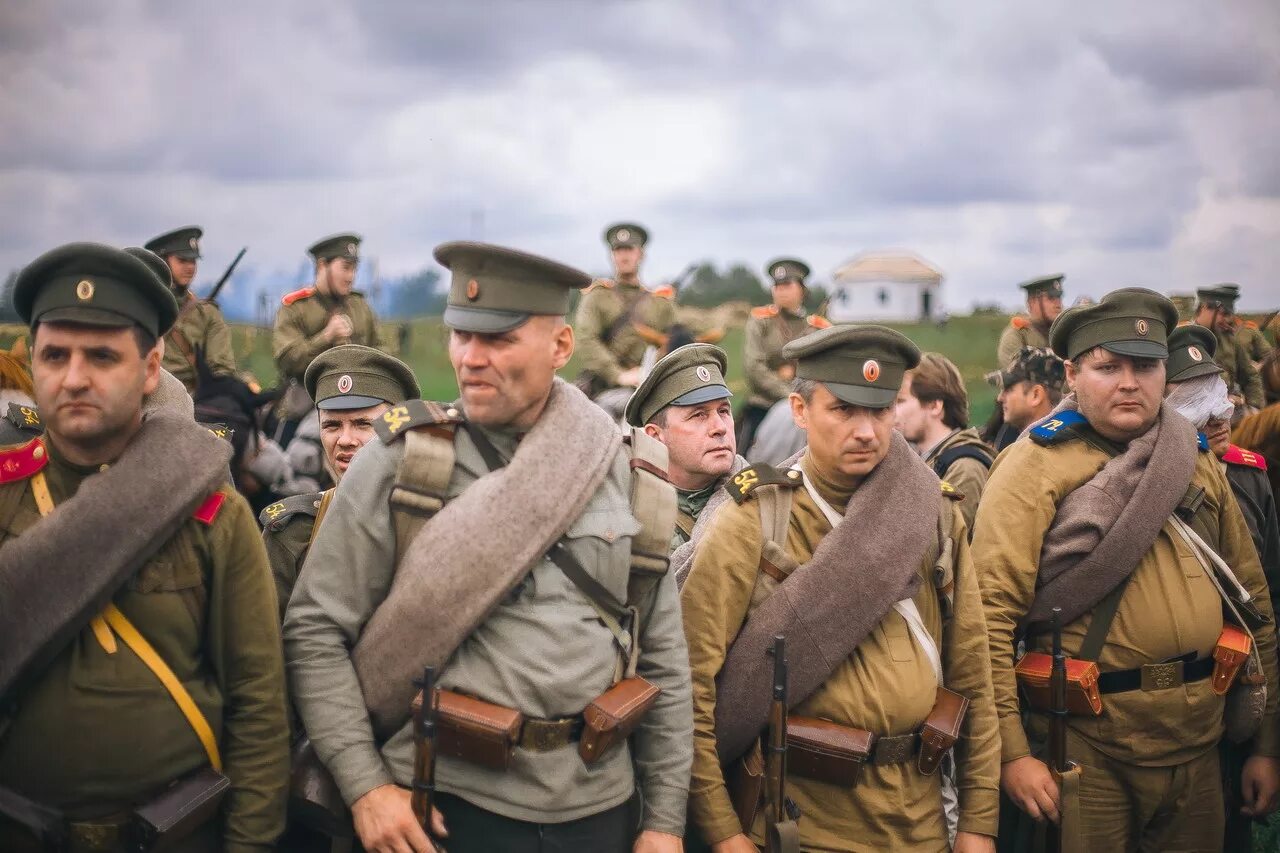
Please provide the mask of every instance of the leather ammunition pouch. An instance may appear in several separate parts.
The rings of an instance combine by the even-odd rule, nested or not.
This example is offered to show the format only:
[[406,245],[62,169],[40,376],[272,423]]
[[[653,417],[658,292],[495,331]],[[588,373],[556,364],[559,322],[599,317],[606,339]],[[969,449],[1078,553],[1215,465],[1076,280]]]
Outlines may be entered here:
[[591,702],[583,712],[584,725],[579,746],[579,754],[585,764],[589,766],[597,761],[612,748],[629,737],[655,702],[661,689],[643,678],[637,676],[622,679]]
[[304,736],[296,741],[291,750],[291,771],[288,810],[289,818],[332,838],[351,837],[355,834],[352,819],[335,781],[316,753],[308,737]]
[[[505,770],[509,768],[524,725],[524,716],[518,711],[447,690],[439,690],[437,717],[437,754],[449,756],[492,769]],[[414,706],[422,700],[420,692]]]
[[150,853],[182,849],[182,842],[216,816],[222,801],[230,787],[230,779],[211,767],[204,767],[177,780],[158,796],[134,811],[129,822],[129,835],[136,849]]
[[969,698],[939,685],[934,707],[920,730],[920,750],[916,766],[923,775],[932,775],[937,769],[943,758],[959,739],[963,722],[969,705]]
[[1249,659],[1252,646],[1252,639],[1249,634],[1236,626],[1229,623],[1225,625],[1212,654],[1212,659],[1214,663],[1212,675],[1212,689],[1217,695],[1224,696],[1228,693],[1241,669]]
[[[1066,696],[1068,713],[1079,716],[1100,716],[1104,709],[1098,684],[1099,672],[1096,662],[1071,658],[1066,659],[1067,682]],[[1038,652],[1026,652],[1015,665],[1015,676],[1024,700],[1031,709],[1041,712],[1047,712],[1051,706],[1049,683],[1052,666],[1052,655]]]

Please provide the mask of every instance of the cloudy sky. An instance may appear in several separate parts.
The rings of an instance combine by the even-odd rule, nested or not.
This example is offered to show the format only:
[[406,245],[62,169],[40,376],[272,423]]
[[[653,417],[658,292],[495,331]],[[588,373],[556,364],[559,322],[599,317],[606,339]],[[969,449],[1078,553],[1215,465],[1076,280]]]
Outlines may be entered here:
[[599,273],[605,269],[602,227],[618,218],[640,221],[653,233],[645,277],[661,282],[694,260],[760,265],[780,253],[806,258],[821,278],[858,251],[887,247],[913,248],[946,272],[947,304],[961,311],[976,300],[1017,303],[1016,281],[1045,272],[1066,271],[1068,298],[1132,284],[1182,292],[1211,281],[1238,280],[1248,309],[1280,305],[1280,6],[1272,0],[1109,2],[864,2],[860,0],[445,0],[174,3],[12,0],[0,14],[0,270],[16,268],[50,246],[77,238],[136,245],[162,230],[191,222],[206,227],[204,278],[213,278],[241,245],[250,245],[245,277],[296,272],[307,244],[333,231],[356,230],[384,276],[429,266],[435,243],[475,237],[540,252]]

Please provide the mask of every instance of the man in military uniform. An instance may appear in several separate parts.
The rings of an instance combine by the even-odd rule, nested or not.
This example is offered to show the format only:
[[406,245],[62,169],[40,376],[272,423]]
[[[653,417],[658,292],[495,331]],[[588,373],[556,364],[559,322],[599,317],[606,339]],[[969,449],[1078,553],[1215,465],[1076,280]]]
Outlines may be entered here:
[[610,249],[615,278],[594,280],[582,296],[574,323],[579,342],[582,372],[577,382],[593,397],[605,390],[620,387],[636,387],[642,379],[641,364],[649,347],[659,352],[666,344],[666,335],[676,321],[675,294],[671,287],[651,291],[640,282],[639,273],[649,235],[644,228],[632,223],[618,223],[605,231],[605,241]]
[[1217,340],[1217,352],[1214,358],[1224,372],[1227,383],[1237,403],[1259,410],[1266,405],[1260,376],[1244,347],[1241,346],[1235,335],[1235,304],[1239,289],[1232,290],[1230,286],[1215,285],[1197,290],[1198,302],[1193,323],[1211,329]]
[[[570,849],[601,851],[674,851],[680,848],[690,759],[689,675],[674,581],[665,570],[675,491],[647,470],[667,459],[635,465],[634,445],[653,440],[636,431],[629,454],[615,423],[572,386],[554,377],[572,355],[574,332],[565,322],[571,291],[588,285],[587,275],[549,260],[484,243],[448,243],[434,253],[453,274],[444,321],[451,331],[449,351],[462,396],[457,404],[410,403],[392,408],[377,423],[378,439],[363,447],[339,487],[311,548],[286,614],[284,632],[294,696],[310,737],[351,808],[361,843],[369,850],[431,849],[409,805],[414,751],[409,705],[424,664],[438,666],[442,726],[461,693],[499,717],[524,721],[505,731],[497,760],[469,746],[438,756],[433,830],[452,853]],[[581,713],[618,681],[619,670],[650,681],[662,691],[629,740],[598,753]],[[644,802],[638,837],[627,804],[638,784]],[[628,495],[647,482],[661,487],[656,495],[629,503]],[[641,538],[663,555],[641,553]],[[666,525],[645,521],[656,513]]]
[[641,428],[667,447],[670,462],[666,474],[677,492],[678,513],[671,545],[672,551],[690,540],[694,526],[703,510],[728,477],[746,466],[746,460],[736,454],[730,399],[732,395],[725,383],[727,354],[713,344],[690,344],[676,350],[660,360],[632,396],[625,410],[625,421],[633,427]]
[[[1274,809],[1280,782],[1280,732],[1272,690],[1277,683],[1275,635],[1266,584],[1244,520],[1216,459],[1197,443],[1195,428],[1162,400],[1166,378],[1167,336],[1177,321],[1176,309],[1165,297],[1145,289],[1127,288],[1108,294],[1097,305],[1065,311],[1052,328],[1052,349],[1065,360],[1073,397],[996,460],[976,522],[972,555],[981,572],[1003,756],[1002,787],[1014,803],[1034,820],[1065,818],[1090,851],[1221,850],[1224,814],[1217,744],[1223,738],[1226,677],[1216,684],[1213,655],[1224,628],[1224,603],[1192,538],[1197,535],[1232,568],[1260,616],[1249,617],[1269,697],[1241,776],[1245,815],[1262,816]],[[1023,639],[1029,652],[1049,652],[1051,639],[1045,627],[1055,607],[1061,612],[1063,650],[1072,659],[1095,662],[1100,673],[1094,700],[1084,692],[1068,722],[1066,757],[1082,766],[1074,796],[1066,803],[1035,744],[1047,737],[1047,706],[1033,700],[1024,725],[1014,670],[1015,642]],[[1248,726],[1233,736],[1249,738]]]
[[[1245,320],[1236,314],[1234,322],[1236,343],[1247,353],[1250,360],[1256,368],[1259,362],[1274,349],[1256,322]],[[1218,287],[1227,295],[1238,301],[1240,294],[1240,287],[1233,283],[1224,283]]]
[[[312,362],[304,376],[304,386],[309,396],[316,401],[320,440],[325,466],[336,484],[340,482],[356,453],[374,437],[374,422],[396,403],[419,397],[420,390],[412,370],[400,360],[369,347],[349,343],[324,352]],[[260,516],[264,541],[274,577],[280,614],[282,619],[320,515],[332,498],[333,488],[326,491],[295,495],[266,507]]]
[[1063,284],[1065,276],[1060,273],[1031,279],[1020,284],[1026,295],[1027,314],[1014,316],[1000,338],[997,351],[997,365],[1006,365],[1015,357],[1020,349],[1027,346],[1045,348],[1049,347],[1049,328],[1063,309]]
[[203,230],[196,226],[187,226],[160,235],[147,242],[144,247],[162,258],[170,269],[173,293],[179,305],[179,314],[174,326],[165,336],[165,349],[162,366],[182,381],[189,393],[194,393],[197,382],[196,355],[202,356],[212,375],[234,375],[236,367],[229,329],[218,307],[212,303],[198,298],[190,291],[200,257],[200,240]]
[[1019,437],[1022,431],[1049,414],[1062,398],[1065,379],[1065,367],[1062,360],[1048,348],[1023,347],[1005,369],[987,374],[986,379],[998,390],[997,403],[1002,409],[1003,421],[1009,428],[1001,432],[996,451],[1001,451]]
[[[179,308],[165,284],[143,260],[119,249],[92,243],[73,243],[54,249],[27,265],[14,285],[14,308],[32,328],[34,381],[46,433],[5,451],[0,467],[0,568],[7,590],[0,600],[0,779],[10,808],[24,797],[62,813],[71,851],[135,850],[128,833],[131,813],[163,795],[181,800],[164,808],[164,819],[179,819],[160,840],[184,851],[247,851],[269,849],[283,826],[288,764],[283,672],[269,570],[248,506],[227,482],[230,447],[182,413],[144,413],[143,397],[156,391],[162,372],[159,339],[173,324]],[[50,850],[32,838],[31,811],[0,811],[0,837],[6,850]],[[201,823],[182,812],[202,796],[222,797],[221,806]]]
[[716,853],[754,852],[764,839],[764,815],[743,826],[731,801],[721,767],[754,750],[767,716],[771,665],[765,653],[775,635],[785,635],[789,675],[789,727],[838,725],[847,737],[873,744],[856,780],[817,781],[789,759],[786,791],[799,807],[801,850],[947,850],[949,833],[934,749],[921,750],[918,731],[947,688],[969,699],[956,758],[957,821],[954,851],[992,850],[997,821],[998,748],[980,596],[957,508],[928,467],[894,429],[894,402],[905,371],[919,363],[919,349],[898,332],[883,327],[847,325],[816,332],[789,343],[782,354],[797,363],[797,382],[791,399],[797,423],[808,432],[808,448],[797,466],[785,472],[759,464],[743,471],[728,485],[734,499],[718,508],[699,544],[680,595],[694,685],[694,764],[690,795],[691,821]]
[[962,376],[954,364],[938,353],[924,353],[918,366],[906,372],[896,400],[896,427],[918,450],[924,460],[942,480],[958,491],[963,497],[959,509],[969,531],[981,497],[993,456],[991,449],[980,437],[977,429],[968,426],[968,399]]
[[352,234],[339,234],[317,241],[308,251],[315,261],[315,284],[285,295],[275,318],[272,349],[281,378],[301,383],[306,369],[317,355],[334,346],[351,343],[374,347],[385,351],[376,317],[361,292],[353,290],[359,259],[360,236]]
[[738,445],[745,451],[750,447],[757,427],[774,404],[788,396],[795,371],[794,365],[782,359],[782,349],[791,340],[815,330],[829,327],[830,323],[824,318],[806,313],[803,304],[807,289],[806,279],[811,269],[800,260],[783,258],[772,262],[764,268],[771,283],[772,303],[752,310],[744,331],[744,369],[750,395],[741,415]]

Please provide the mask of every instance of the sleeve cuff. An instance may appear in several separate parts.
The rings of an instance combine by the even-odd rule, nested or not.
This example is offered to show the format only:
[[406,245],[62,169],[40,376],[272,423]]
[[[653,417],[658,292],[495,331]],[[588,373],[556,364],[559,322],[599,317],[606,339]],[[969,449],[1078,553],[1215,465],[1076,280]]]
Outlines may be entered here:
[[680,837],[684,836],[687,799],[688,794],[686,789],[662,785],[645,785],[643,789],[644,803],[643,830],[661,832]]
[[999,727],[1001,742],[1001,763],[1007,763],[1013,760],[1030,755],[1031,751],[1019,714],[1010,714],[999,718]]
[[957,829],[960,831],[994,837],[998,835],[999,819],[999,792],[995,789],[983,788],[960,792],[962,799]]
[[394,780],[386,768],[377,752],[370,746],[362,744],[353,744],[325,764],[333,776],[348,807],[374,788],[389,784],[394,784]]
[[689,798],[691,817],[694,825],[708,845],[713,844],[744,832],[725,788],[708,789],[696,795],[691,793]]

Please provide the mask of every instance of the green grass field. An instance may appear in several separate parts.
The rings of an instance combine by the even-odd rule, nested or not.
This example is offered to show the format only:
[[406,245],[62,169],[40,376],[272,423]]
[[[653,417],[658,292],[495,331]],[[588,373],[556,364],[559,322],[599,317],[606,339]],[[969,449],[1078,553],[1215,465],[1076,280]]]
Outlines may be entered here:
[[[922,349],[940,352],[959,366],[969,391],[972,423],[982,423],[993,411],[995,392],[982,376],[994,368],[996,343],[1008,318],[994,316],[952,318],[944,330],[932,325],[902,325],[896,327],[915,341]],[[447,355],[447,333],[437,317],[412,321],[408,352],[400,356],[414,369],[426,399],[451,400],[456,396],[456,386]],[[276,372],[270,350],[270,331],[250,326],[233,326],[233,341],[238,361],[252,371],[266,387],[276,382]],[[728,381],[740,404],[747,397],[741,359],[742,347],[742,329],[729,329],[721,344],[729,354],[730,367]],[[388,341],[396,341],[398,325],[388,325],[385,329]],[[577,375],[576,359],[561,373],[567,378]]]

